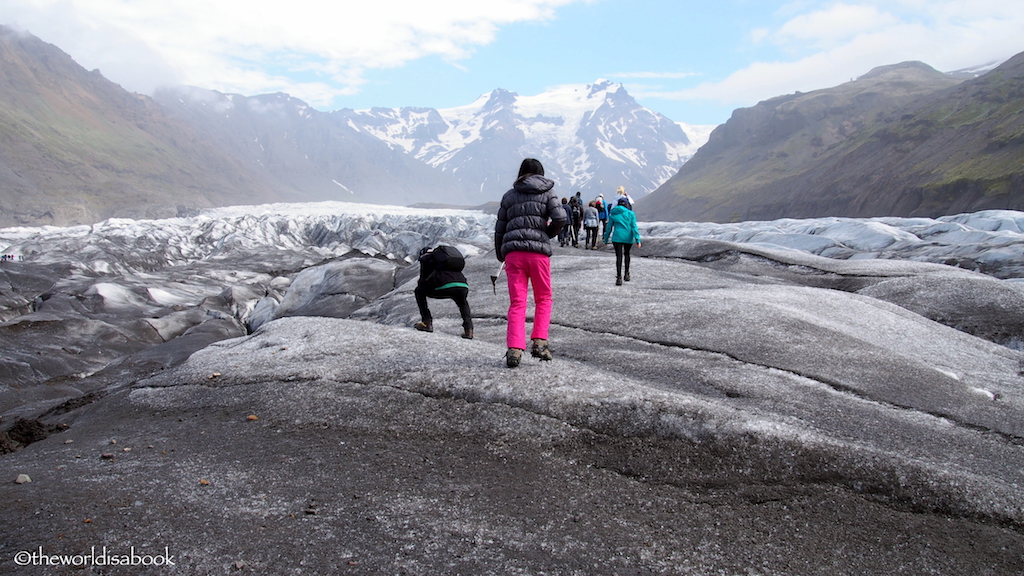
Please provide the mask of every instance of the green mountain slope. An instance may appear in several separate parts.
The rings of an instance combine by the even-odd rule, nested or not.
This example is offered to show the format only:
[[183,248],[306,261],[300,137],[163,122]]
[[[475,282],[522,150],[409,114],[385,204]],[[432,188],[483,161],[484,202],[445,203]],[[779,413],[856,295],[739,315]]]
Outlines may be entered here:
[[0,226],[87,223],[110,217],[164,217],[208,206],[275,201],[294,196],[287,191],[275,190],[254,177],[241,163],[212,146],[181,121],[168,116],[150,98],[130,93],[103,78],[98,71],[87,72],[60,50],[33,37],[0,26]]
[[1024,55],[1019,55],[986,75],[962,82],[919,63],[906,63],[877,69],[856,80],[830,89],[775,98],[735,112],[730,120],[713,133],[708,143],[675,176],[637,206],[638,214],[645,219],[718,221],[763,220],[790,217],[849,216],[932,216],[991,208],[1024,209],[1024,115],[1020,114],[1024,103]]

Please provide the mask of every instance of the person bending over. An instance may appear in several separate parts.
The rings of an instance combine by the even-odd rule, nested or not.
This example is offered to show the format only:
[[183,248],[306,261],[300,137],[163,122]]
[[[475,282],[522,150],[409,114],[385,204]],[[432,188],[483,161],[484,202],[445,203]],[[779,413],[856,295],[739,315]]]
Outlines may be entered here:
[[456,248],[449,246],[439,246],[435,248],[425,248],[420,251],[419,259],[420,267],[420,276],[414,293],[422,320],[413,326],[418,330],[433,333],[432,316],[427,303],[427,298],[454,300],[461,314],[464,332],[462,338],[473,339],[473,325],[468,298],[469,289],[467,280],[463,273],[464,259]]

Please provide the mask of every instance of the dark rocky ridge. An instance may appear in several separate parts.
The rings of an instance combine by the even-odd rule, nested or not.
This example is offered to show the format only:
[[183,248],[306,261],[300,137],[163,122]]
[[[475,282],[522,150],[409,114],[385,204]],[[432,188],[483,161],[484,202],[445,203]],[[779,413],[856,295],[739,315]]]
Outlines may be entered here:
[[0,26],[0,161],[0,226],[86,223],[113,217],[150,218],[169,217],[214,206],[311,199],[292,190],[274,189],[184,123],[165,113],[152,99],[127,92],[95,71],[89,73],[57,48],[34,37]]
[[989,209],[1016,209],[1024,208],[1021,165],[1024,154],[1020,109],[1024,99],[1024,53],[981,77],[965,80],[940,73],[918,62],[879,68],[856,80],[833,88],[775,98],[735,112],[728,122],[716,129],[707,143],[677,174],[636,208],[647,219],[727,222],[812,217],[936,216]]

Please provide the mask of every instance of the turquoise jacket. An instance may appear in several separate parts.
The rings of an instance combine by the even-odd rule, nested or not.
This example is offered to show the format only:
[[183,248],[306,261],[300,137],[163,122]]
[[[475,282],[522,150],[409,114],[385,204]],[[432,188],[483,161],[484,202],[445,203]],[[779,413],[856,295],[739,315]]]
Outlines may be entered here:
[[641,242],[636,216],[634,212],[621,205],[616,205],[611,209],[609,219],[605,227],[603,238],[604,244],[609,242],[610,235],[612,242],[629,244]]

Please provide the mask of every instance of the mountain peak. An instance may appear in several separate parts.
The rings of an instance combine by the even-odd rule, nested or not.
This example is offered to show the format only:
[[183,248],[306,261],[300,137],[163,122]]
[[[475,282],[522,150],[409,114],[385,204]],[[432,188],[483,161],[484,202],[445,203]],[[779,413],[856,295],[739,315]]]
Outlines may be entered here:
[[393,112],[375,111],[371,114],[350,118],[354,127],[378,138],[426,163],[454,176],[465,185],[479,190],[480,200],[485,201],[508,184],[508,158],[536,157],[544,163],[548,175],[562,186],[573,189],[593,188],[593,192],[614,190],[619,185],[626,186],[636,198],[648,193],[670,177],[698,148],[680,126],[638,104],[620,84],[602,78],[591,84],[562,84],[535,95],[523,96],[501,88],[480,96],[470,105],[433,111],[436,117],[427,128],[422,114],[414,118]]
[[513,106],[518,98],[518,94],[499,87],[491,92],[484,107],[485,110],[491,110],[506,107]]
[[919,61],[907,61],[890,65],[875,67],[857,79],[861,80],[881,77],[895,72],[908,71],[917,71],[940,76],[943,74],[928,65]]
[[592,96],[602,92],[615,92],[623,90],[622,84],[616,84],[606,79],[598,79],[595,83],[588,85],[589,91],[589,95]]

